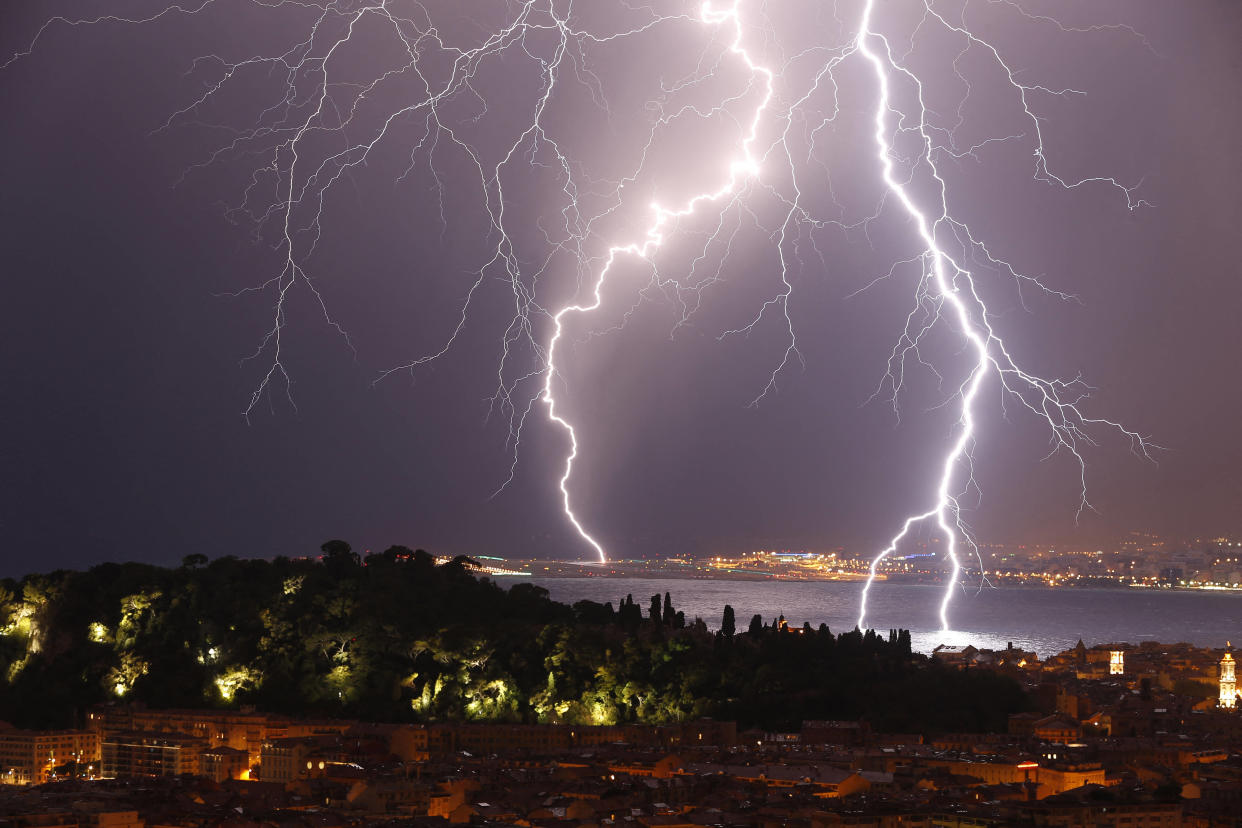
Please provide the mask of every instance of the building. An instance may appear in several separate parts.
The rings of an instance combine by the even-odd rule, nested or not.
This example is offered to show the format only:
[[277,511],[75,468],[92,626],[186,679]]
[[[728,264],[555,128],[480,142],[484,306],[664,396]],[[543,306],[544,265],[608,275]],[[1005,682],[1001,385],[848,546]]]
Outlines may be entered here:
[[810,720],[801,722],[800,743],[810,745],[838,745],[852,747],[862,747],[871,739],[870,726],[866,721],[839,721]]
[[1036,800],[1088,785],[1105,785],[1106,773],[1102,765],[1092,762],[1058,762],[1047,765],[1040,765],[1033,761],[994,761],[967,759],[944,759],[936,758],[926,760],[926,766],[932,768],[943,768],[956,775],[971,777],[990,785],[1018,783],[1034,787]]
[[200,754],[208,747],[202,740],[181,734],[138,732],[130,732],[105,737],[101,743],[101,775],[106,778],[125,778],[175,776],[199,773]]
[[11,819],[5,819],[3,824],[17,826],[21,828],[145,828],[146,824],[137,811],[117,811],[75,807],[74,810],[24,814]]
[[98,768],[100,749],[96,733],[75,730],[37,731],[6,728],[0,730],[0,782],[7,784],[40,784],[50,781],[55,776],[55,769],[73,763],[79,764],[78,772],[89,775]]
[[671,778],[684,764],[680,757],[672,754],[646,757],[635,755],[628,750],[624,758],[616,759],[608,762],[607,766],[610,772],[625,774],[630,776],[665,779]]
[[356,723],[345,732],[345,736],[352,739],[370,739],[384,743],[392,755],[405,762],[425,762],[430,758],[428,728],[422,725],[362,723]]
[[1236,709],[1237,695],[1235,673],[1235,662],[1232,655],[1229,642],[1227,642],[1226,651],[1220,662],[1219,685],[1219,707],[1226,709]]
[[279,739],[345,732],[353,723],[348,721],[292,720],[282,716],[249,710],[149,709],[138,706],[104,706],[93,708],[87,715],[87,728],[99,734],[101,743],[107,737],[133,732],[169,734],[196,739],[208,747],[229,747],[247,752],[249,766],[258,763],[264,742]]
[[319,747],[316,739],[310,737],[276,739],[263,743],[259,768],[259,777],[261,781],[287,783],[306,776],[304,770],[307,757]]
[[1179,803],[1158,802],[1143,794],[1124,792],[1120,794],[1106,793],[1098,785],[1091,785],[1033,803],[1027,803],[1021,806],[1027,817],[1027,824],[1052,828],[1078,828],[1082,826],[1101,826],[1105,828],[1128,828],[1132,826],[1149,826],[1153,828],[1180,828],[1184,823],[1182,807]]
[[960,646],[941,644],[934,648],[932,656],[948,666],[964,667],[971,662],[979,650],[972,645]]
[[1110,675],[1124,675],[1125,670],[1124,663],[1124,650],[1110,650],[1110,667],[1109,671]]
[[355,785],[350,791],[348,798],[352,807],[373,813],[390,813],[399,812],[422,815],[428,813],[433,787],[430,783],[407,777],[396,777],[389,776],[368,779]]
[[207,748],[200,753],[198,774],[207,777],[217,782],[221,782],[231,779],[249,779],[250,764],[248,751],[227,747]]
[[762,785],[770,788],[803,790],[818,798],[833,798],[849,796],[867,791],[872,784],[859,772],[828,765],[812,764],[749,764],[689,763],[677,771],[679,776],[704,778],[721,777],[749,785]]
[[1066,744],[1079,740],[1082,736],[1081,727],[1076,720],[1068,716],[1058,714],[1054,714],[1042,718],[1034,722],[1031,729],[1031,734],[1036,738],[1046,742]]
[[566,750],[624,742],[630,745],[674,750],[687,746],[729,746],[737,743],[736,723],[704,719],[676,724],[655,726],[645,725],[585,726],[542,724],[466,723],[439,723],[426,726],[411,726],[407,734],[395,734],[389,741],[392,752],[402,756],[402,751],[410,751],[416,759],[424,753],[433,757],[464,751],[478,756],[520,750],[541,754],[559,753]]

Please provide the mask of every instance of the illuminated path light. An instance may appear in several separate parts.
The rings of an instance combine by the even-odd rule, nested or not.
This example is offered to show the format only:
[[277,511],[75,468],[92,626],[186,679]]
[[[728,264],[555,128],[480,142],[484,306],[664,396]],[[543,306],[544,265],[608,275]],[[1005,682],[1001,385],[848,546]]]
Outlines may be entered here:
[[[752,406],[775,389],[778,376],[799,354],[789,307],[793,289],[791,266],[803,267],[801,242],[828,265],[813,233],[828,226],[847,232],[866,227],[894,205],[915,230],[920,252],[895,262],[881,280],[917,264],[914,301],[876,393],[897,405],[910,359],[943,377],[940,367],[961,373],[947,402],[957,414],[947,450],[929,446],[937,467],[917,510],[874,558],[860,597],[858,627],[866,628],[868,595],[884,561],[924,525],[942,538],[950,574],[938,611],[943,629],[966,555],[980,556],[962,517],[961,497],[975,486],[972,465],[981,391],[991,383],[1047,427],[1053,450],[1072,456],[1079,472],[1079,514],[1088,509],[1085,450],[1102,431],[1120,435],[1144,458],[1153,447],[1143,435],[1080,409],[1090,390],[1080,379],[1049,379],[1025,371],[999,334],[971,267],[984,269],[1059,298],[1068,298],[999,257],[950,207],[950,188],[939,166],[944,158],[974,157],[990,145],[1019,143],[1031,153],[1034,179],[1069,190],[1091,185],[1113,189],[1131,211],[1146,203],[1113,176],[1071,177],[1052,169],[1044,146],[1043,124],[1032,99],[1082,94],[1022,82],[995,46],[968,28],[969,2],[948,18],[933,0],[881,5],[872,0],[830,4],[841,33],[836,44],[818,42],[787,56],[765,2],[737,0],[727,5],[617,4],[615,29],[595,31],[580,26],[581,9],[599,10],[597,0],[521,0],[481,5],[488,23],[456,43],[424,4],[410,0],[229,0],[260,12],[288,15],[286,49],[234,61],[212,54],[196,59],[190,71],[208,72],[202,92],[163,124],[198,123],[223,89],[247,85],[251,72],[283,79],[267,108],[189,171],[225,160],[259,158],[253,177],[228,217],[247,219],[276,240],[281,262],[272,278],[239,293],[264,293],[272,298],[270,326],[252,356],[266,365],[244,411],[248,415],[281,384],[293,404],[284,358],[287,303],[294,291],[305,291],[330,328],[345,337],[307,268],[322,235],[325,199],[340,180],[368,163],[379,145],[398,141],[413,124],[421,134],[400,146],[410,163],[398,183],[424,166],[439,196],[441,227],[448,227],[441,160],[446,153],[466,171],[454,191],[477,196],[487,237],[464,296],[436,346],[375,380],[436,362],[457,344],[486,282],[498,280],[512,293],[512,318],[502,333],[490,413],[507,420],[511,462],[500,492],[513,480],[527,419],[538,403],[569,441],[558,485],[564,516],[595,560],[605,562],[607,552],[574,509],[571,491],[581,436],[565,410],[561,382],[569,320],[601,309],[612,268],[625,258],[651,269],[651,287],[672,295],[684,323],[699,309],[705,287],[720,280],[695,273],[711,251],[722,269],[734,242],[723,217],[735,206],[750,217],[776,252],[778,282],[747,324],[719,335],[749,334],[775,313],[785,348]],[[613,114],[586,57],[587,49],[686,24],[725,33],[698,52],[690,47],[677,57],[699,57],[698,68],[649,103],[658,113],[636,167],[607,182],[590,180],[553,134],[548,109],[563,84],[578,84],[602,112]],[[597,226],[628,202],[625,191],[644,171],[658,131],[684,115],[708,123],[714,113],[738,131],[736,153],[719,161],[720,177],[673,206],[653,204],[634,240],[619,242]],[[930,118],[922,78],[910,61],[923,31],[959,41],[952,73],[971,94],[957,61],[973,51],[1012,95],[1026,123],[1022,135],[995,130],[973,147],[958,147],[953,126]],[[851,223],[827,181],[805,179],[829,170],[819,143],[839,114],[837,70],[848,60],[865,66],[874,102],[871,138],[858,156],[884,185],[873,213]],[[497,153],[482,149],[476,123],[491,113],[478,77],[501,58],[534,73],[538,85]],[[534,167],[555,178],[557,191],[548,223],[537,223],[548,248],[543,258],[519,255],[509,188]],[[156,23],[173,17],[230,13],[225,0],[193,0],[138,17],[51,18],[0,69],[25,56],[60,26]],[[655,256],[688,216],[707,212],[710,204],[720,217],[688,266],[666,275]],[[1055,25],[1063,34],[1115,31],[1146,41],[1125,25],[1069,27],[1026,11],[1014,0],[989,0],[988,7],[1010,10],[1030,26]],[[715,77],[726,57],[750,73],[743,90],[698,98],[701,82]],[[906,54],[894,53],[878,10],[919,14]],[[540,279],[553,271],[579,277],[571,298],[546,309],[537,296]],[[962,342],[961,355],[940,366],[920,348],[932,331],[949,331]],[[395,44],[396,61],[361,82],[348,65],[351,47],[379,60]],[[827,194],[839,216],[816,215],[806,193]],[[664,112],[675,93],[691,98]],[[588,191],[604,206],[585,206]]]

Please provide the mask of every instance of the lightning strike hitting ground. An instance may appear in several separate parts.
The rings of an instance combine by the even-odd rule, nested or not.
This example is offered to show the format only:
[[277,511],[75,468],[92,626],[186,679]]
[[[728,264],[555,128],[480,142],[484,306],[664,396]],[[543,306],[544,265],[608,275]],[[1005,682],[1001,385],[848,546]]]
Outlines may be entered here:
[[[918,355],[919,340],[942,318],[941,310],[947,303],[950,317],[976,358],[956,395],[961,405],[957,436],[945,456],[930,509],[906,518],[901,529],[873,560],[861,595],[858,628],[866,629],[867,598],[881,564],[920,522],[934,520],[945,540],[950,572],[939,612],[942,629],[949,632],[948,607],[961,575],[958,542],[963,541],[978,555],[975,545],[962,519],[959,498],[966,485],[953,489],[960,466],[969,474],[976,423],[976,399],[990,368],[999,375],[1002,389],[1047,423],[1055,451],[1065,449],[1077,462],[1081,482],[1079,513],[1090,506],[1086,491],[1086,464],[1078,445],[1093,441],[1087,429],[1093,425],[1110,427],[1130,439],[1132,449],[1148,457],[1151,446],[1145,437],[1112,421],[1085,417],[1078,406],[1087,389],[1079,381],[1049,380],[1022,371],[994,330],[986,304],[979,295],[972,273],[945,251],[939,239],[944,234],[961,246],[963,241],[985,250],[966,225],[951,218],[948,203],[948,186],[937,168],[934,143],[928,123],[922,81],[895,58],[888,40],[872,29],[875,0],[866,0],[858,30],[857,47],[874,69],[878,89],[875,119],[876,156],[885,184],[913,220],[924,248],[918,303],[931,300],[932,319],[915,332],[908,319],[903,338],[893,353],[900,370],[895,376],[891,357],[889,376],[895,395],[907,353]],[[1124,193],[1130,210],[1144,203],[1113,178],[1091,178],[1070,182],[1048,170],[1039,118],[1029,108],[1026,95],[1035,88],[1053,94],[1073,93],[1023,85],[995,48],[963,27],[950,23],[925,1],[925,13],[972,45],[981,47],[990,53],[1016,93],[1036,135],[1036,176],[1071,189],[1090,182],[1105,182]],[[922,149],[917,159],[935,181],[938,199],[930,210],[919,206],[904,184],[895,177],[889,117],[895,113],[915,121]],[[917,89],[917,110],[913,113],[900,113],[893,109],[890,93],[892,75],[904,76]]]
[[600,563],[606,562],[606,554],[600,543],[586,531],[572,509],[568,485],[578,450],[577,436],[573,426],[556,411],[553,382],[557,375],[555,359],[556,348],[564,333],[562,321],[566,314],[588,312],[599,308],[603,301],[601,292],[609,272],[619,255],[626,254],[646,259],[660,246],[670,228],[678,219],[692,214],[700,203],[716,201],[736,191],[742,178],[758,174],[758,164],[751,151],[763,113],[772,96],[772,72],[756,64],[742,47],[743,32],[738,12],[740,0],[736,0],[728,11],[716,11],[710,2],[704,3],[701,10],[703,22],[714,24],[731,23],[735,32],[729,50],[739,56],[752,74],[763,78],[765,90],[742,145],[742,157],[727,164],[728,176],[724,184],[716,190],[699,193],[679,208],[672,209],[652,204],[652,220],[642,241],[609,248],[605,264],[599,271],[589,304],[565,306],[553,316],[554,332],[547,346],[548,357],[541,400],[547,405],[549,418],[568,432],[571,446],[559,484],[566,516],[577,532],[598,553]]
[[[606,550],[573,509],[570,486],[580,451],[579,432],[563,408],[569,321],[602,313],[614,269],[623,258],[651,275],[618,325],[586,334],[603,335],[623,325],[643,301],[666,299],[681,313],[673,332],[693,319],[719,284],[743,233],[756,231],[772,249],[774,282],[747,323],[721,331],[719,338],[756,334],[773,314],[783,346],[752,406],[769,395],[792,360],[802,360],[790,307],[796,278],[814,257],[819,275],[830,271],[826,234],[864,235],[896,206],[918,247],[849,297],[912,271],[915,300],[876,393],[897,408],[910,359],[955,390],[940,403],[958,413],[952,436],[928,483],[924,509],[905,518],[900,530],[874,559],[862,591],[858,625],[866,629],[868,595],[882,563],[922,524],[943,539],[950,573],[938,613],[944,630],[965,554],[978,553],[963,516],[962,497],[976,488],[972,462],[982,390],[991,383],[1047,427],[1052,453],[1065,452],[1078,465],[1079,513],[1088,508],[1085,450],[1100,432],[1115,431],[1145,458],[1153,447],[1144,436],[1111,420],[1091,417],[1080,407],[1090,390],[1081,379],[1046,379],[1023,368],[999,334],[979,279],[983,271],[1063,299],[1074,298],[1022,272],[976,234],[953,199],[943,165],[1014,145],[1029,150],[1035,179],[1068,190],[1093,185],[1114,189],[1131,211],[1147,203],[1114,176],[1074,177],[1053,169],[1038,100],[1083,94],[1022,81],[998,48],[967,24],[974,5],[1009,12],[1021,26],[1053,26],[1065,35],[1123,34],[1151,46],[1127,25],[1067,26],[1007,0],[803,3],[736,0],[726,7],[617,3],[615,8],[572,0],[508,0],[473,8],[410,0],[203,0],[134,17],[52,18],[1,69],[24,57],[63,27],[116,24],[147,25],[237,10],[282,15],[283,49],[238,59],[212,54],[195,59],[190,71],[204,89],[159,129],[206,124],[232,136],[186,172],[238,162],[250,165],[242,196],[226,215],[253,223],[255,237],[274,239],[281,266],[271,278],[236,294],[263,293],[272,299],[270,325],[250,359],[266,363],[245,409],[247,417],[278,388],[293,402],[284,349],[291,296],[302,290],[329,326],[353,348],[310,270],[324,230],[325,205],[341,181],[382,160],[381,148],[397,148],[408,163],[395,183],[420,180],[434,193],[442,237],[459,209],[448,205],[470,195],[484,218],[484,251],[435,347],[379,375],[410,374],[446,356],[466,335],[481,296],[499,281],[513,312],[499,336],[495,387],[487,410],[506,425],[509,472],[497,493],[513,482],[524,432],[537,403],[569,441],[558,489],[566,520],[602,563]],[[621,173],[590,174],[558,109],[571,92],[585,95],[593,112],[615,117],[593,57],[598,52],[670,34],[679,46],[660,54],[676,67],[647,105],[652,118],[644,145],[605,155],[637,159]],[[668,207],[653,203],[637,234],[617,229],[650,177],[651,156],[664,134],[688,121],[733,139],[708,182],[675,182],[689,191]],[[834,191],[829,136],[842,117],[842,73],[854,65],[866,68],[872,144],[850,149],[881,186],[876,205],[847,211]],[[989,125],[981,141],[958,143],[973,87],[960,63],[969,56],[987,65],[1026,123],[1021,132]],[[937,116],[927,102],[924,89],[938,81],[915,61],[933,37],[957,42],[950,75],[966,91],[952,117]],[[213,124],[213,106],[237,86],[264,100],[252,123]],[[533,228],[511,205],[531,174],[544,176],[556,194]],[[784,48],[772,8],[795,16],[794,35],[824,32],[812,45]],[[908,20],[905,53],[895,50],[881,13]],[[962,357],[934,356],[925,347],[934,334],[956,338]],[[388,62],[360,80],[353,66],[360,56]],[[518,80],[501,94],[491,86],[496,69]],[[519,108],[515,129],[495,110]]]

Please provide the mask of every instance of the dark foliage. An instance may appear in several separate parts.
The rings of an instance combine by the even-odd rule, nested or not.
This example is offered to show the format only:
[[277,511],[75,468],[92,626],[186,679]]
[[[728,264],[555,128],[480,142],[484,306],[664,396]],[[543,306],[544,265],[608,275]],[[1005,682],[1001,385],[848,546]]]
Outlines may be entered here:
[[[584,600],[569,606],[551,601],[543,588],[522,582],[507,590],[473,574],[476,564],[464,556],[440,565],[426,552],[396,546],[360,560],[346,542],[325,542],[319,559],[187,559],[174,570],[138,564],[104,564],[85,572],[59,572],[0,583],[0,717],[22,726],[74,726],[89,705],[115,700],[143,702],[153,707],[254,706],[271,711],[392,721],[481,720],[584,723],[665,722],[708,716],[769,728],[792,728],[805,719],[866,717],[881,731],[1003,729],[1006,715],[1027,706],[1016,683],[995,674],[950,670],[911,652],[908,631],[851,631],[835,636],[825,627],[765,625],[757,615],[745,635],[716,636],[698,619],[689,624],[668,595],[653,595],[647,617],[630,595],[618,607]],[[733,609],[726,608],[724,627],[733,628]]]

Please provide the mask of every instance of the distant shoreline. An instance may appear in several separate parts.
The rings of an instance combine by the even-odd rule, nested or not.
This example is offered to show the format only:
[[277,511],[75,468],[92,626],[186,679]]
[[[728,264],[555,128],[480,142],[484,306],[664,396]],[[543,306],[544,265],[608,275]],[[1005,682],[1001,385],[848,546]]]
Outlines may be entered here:
[[[603,571],[584,567],[577,569],[567,567],[554,573],[490,574],[486,577],[503,582],[549,579],[675,580],[709,582],[743,582],[836,583],[862,583],[867,577],[861,574],[844,574],[836,576],[792,576],[776,573],[711,572],[707,573],[664,570]],[[1153,585],[1117,582],[1109,579],[1090,579],[1053,585],[1039,579],[1023,580],[989,577],[988,582],[995,587],[1053,591],[1062,590],[1139,590],[1147,592],[1222,593],[1242,593],[1242,587],[1173,585]],[[945,582],[940,579],[901,575],[887,575],[876,578],[878,582],[893,584],[943,587]],[[962,583],[968,586],[977,583],[977,579],[962,579]]]

